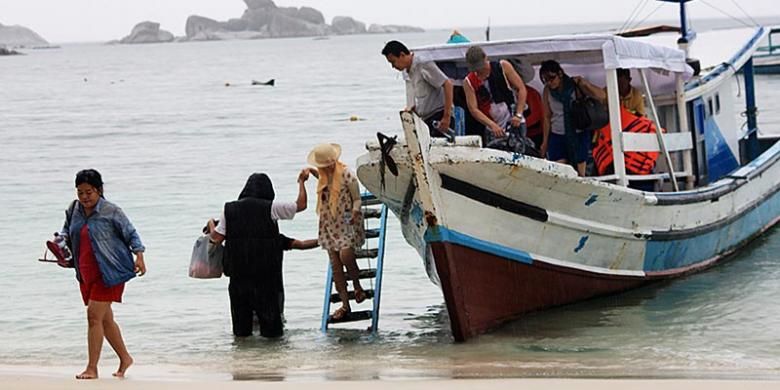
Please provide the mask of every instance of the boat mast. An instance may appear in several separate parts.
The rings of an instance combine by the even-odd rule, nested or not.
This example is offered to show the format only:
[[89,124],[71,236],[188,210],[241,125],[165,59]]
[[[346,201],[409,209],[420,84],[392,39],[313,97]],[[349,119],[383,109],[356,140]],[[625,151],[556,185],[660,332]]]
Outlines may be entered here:
[[[687,9],[686,3],[692,0],[659,0],[659,1],[679,3],[680,27],[680,37],[677,42],[679,49],[685,52],[686,58],[689,58],[689,48],[696,35],[695,31],[692,30],[688,24]],[[678,128],[681,133],[685,133],[690,132],[685,95],[685,83],[682,74],[676,74],[676,89],[675,93],[678,119]],[[694,178],[690,173],[693,172],[693,163],[691,153],[683,153],[683,170],[689,174],[686,179],[686,189],[692,189],[694,186]]]
[[689,28],[687,14],[686,3],[693,0],[660,0],[658,1],[666,2],[679,3],[680,27],[680,33],[681,35],[677,42],[679,50],[680,49],[686,52],[686,58],[689,54],[688,50],[689,46],[696,37],[696,32]]

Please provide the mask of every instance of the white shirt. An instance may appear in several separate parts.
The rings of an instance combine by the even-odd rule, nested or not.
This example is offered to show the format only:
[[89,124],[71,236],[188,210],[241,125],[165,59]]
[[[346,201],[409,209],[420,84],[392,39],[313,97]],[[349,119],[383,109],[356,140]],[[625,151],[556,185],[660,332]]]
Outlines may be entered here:
[[[297,211],[297,204],[294,202],[272,202],[271,211],[271,217],[273,221],[284,220],[289,220],[293,219]],[[227,236],[227,231],[226,220],[223,208],[219,222],[215,229],[215,231],[223,236]]]

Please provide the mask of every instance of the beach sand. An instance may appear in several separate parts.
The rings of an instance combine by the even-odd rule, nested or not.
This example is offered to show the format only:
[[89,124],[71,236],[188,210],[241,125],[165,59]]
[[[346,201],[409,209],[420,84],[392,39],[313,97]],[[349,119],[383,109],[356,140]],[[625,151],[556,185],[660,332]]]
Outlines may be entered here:
[[0,388],[18,390],[116,389],[175,390],[204,390],[217,388],[224,390],[256,389],[260,387],[267,389],[361,390],[370,388],[378,390],[403,388],[413,390],[505,389],[542,390],[557,389],[600,390],[655,390],[661,388],[665,390],[757,390],[780,389],[780,381],[710,380],[633,380],[611,379],[487,379],[433,380],[406,380],[287,382],[249,381],[163,381],[157,380],[149,381],[133,378],[122,379],[108,378],[86,381],[78,381],[74,379],[5,374],[0,374]]

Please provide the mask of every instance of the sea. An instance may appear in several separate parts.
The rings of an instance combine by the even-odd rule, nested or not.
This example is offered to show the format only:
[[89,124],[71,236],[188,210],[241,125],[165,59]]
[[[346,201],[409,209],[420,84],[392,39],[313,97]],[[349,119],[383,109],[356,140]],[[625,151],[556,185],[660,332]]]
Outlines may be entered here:
[[[404,106],[404,82],[379,53],[387,40],[400,39],[412,47],[445,42],[451,31],[436,30],[423,33],[135,45],[92,43],[64,44],[52,50],[26,50],[26,55],[0,59],[0,372],[69,377],[86,365],[86,316],[73,270],[38,261],[44,254],[44,244],[63,224],[65,207],[75,198],[74,179],[76,171],[93,167],[103,174],[106,198],[121,206],[137,228],[146,247],[147,275],[128,282],[123,303],[112,306],[135,364],[128,376],[178,381],[204,380],[326,381],[330,380],[553,377],[780,379],[780,231],[773,228],[723,264],[705,272],[616,295],[530,314],[466,343],[454,343],[441,291],[427,279],[420,257],[404,240],[395,217],[389,220],[379,327],[373,336],[364,322],[320,332],[328,260],[321,249],[285,253],[286,331],[281,340],[266,340],[259,336],[237,340],[232,336],[226,278],[202,280],[187,277],[192,247],[207,219],[218,216],[224,202],[236,199],[250,173],[263,171],[272,177],[278,200],[295,200],[297,176],[311,147],[320,142],[340,143],[343,161],[352,166],[378,132],[400,134],[399,110]],[[780,77],[757,76],[761,126],[780,126]],[[492,27],[492,39],[593,31],[617,26],[592,25]],[[317,237],[313,181],[308,182],[309,208],[279,226],[286,235],[302,239]],[[100,366],[102,376],[112,372],[118,361],[106,342]],[[463,34],[480,39],[484,29],[464,29]],[[263,81],[275,79],[275,87],[251,85],[252,80]]]

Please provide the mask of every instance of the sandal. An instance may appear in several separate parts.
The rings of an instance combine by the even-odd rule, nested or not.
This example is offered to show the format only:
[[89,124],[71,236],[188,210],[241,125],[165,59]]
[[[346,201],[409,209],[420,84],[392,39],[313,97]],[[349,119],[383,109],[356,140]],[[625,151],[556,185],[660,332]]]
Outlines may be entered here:
[[335,310],[331,316],[331,319],[336,321],[344,319],[351,311],[350,307],[342,306],[339,309]]
[[362,289],[358,289],[360,290],[355,290],[354,294],[355,298],[355,302],[359,304],[360,303],[361,303],[367,299],[367,296],[364,290]]

